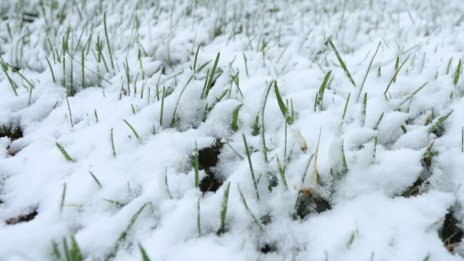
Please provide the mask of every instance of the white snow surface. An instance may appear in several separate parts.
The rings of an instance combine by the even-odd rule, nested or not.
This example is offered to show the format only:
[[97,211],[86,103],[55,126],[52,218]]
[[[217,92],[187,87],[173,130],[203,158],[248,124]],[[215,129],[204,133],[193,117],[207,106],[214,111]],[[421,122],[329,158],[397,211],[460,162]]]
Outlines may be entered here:
[[[450,247],[439,238],[446,214],[452,212],[459,222],[463,222],[464,182],[464,80],[461,76],[461,60],[464,55],[464,6],[460,0],[292,1],[132,0],[128,1],[2,0],[0,4],[0,127],[0,229],[0,260],[67,260],[65,244],[70,250],[74,239],[84,260],[464,260],[464,247],[458,243]],[[202,192],[196,185],[194,155],[215,144],[222,144],[217,164],[210,170],[198,170],[200,180],[213,173],[222,184],[217,191]],[[326,199],[331,209],[299,216],[298,198],[308,194]],[[8,127],[19,127],[24,135],[17,140],[4,135]],[[277,87],[289,114],[284,118],[276,91]],[[407,194],[417,180],[424,181],[418,193]],[[35,211],[37,215],[32,220],[21,222],[13,221]],[[329,70],[330,74],[322,99],[320,89]],[[220,234],[221,214],[224,218],[225,232]],[[219,57],[215,75],[211,77],[216,57]],[[243,137],[249,146],[250,161],[247,156]],[[231,127],[237,110],[237,129]],[[342,66],[329,39],[343,60]],[[294,117],[293,122],[286,123],[286,117]]]

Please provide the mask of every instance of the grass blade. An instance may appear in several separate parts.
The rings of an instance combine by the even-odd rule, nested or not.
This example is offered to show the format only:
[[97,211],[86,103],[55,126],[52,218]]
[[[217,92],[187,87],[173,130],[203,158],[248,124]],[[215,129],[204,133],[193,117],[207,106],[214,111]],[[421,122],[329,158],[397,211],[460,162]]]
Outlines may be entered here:
[[230,187],[230,181],[227,185],[226,189],[224,191],[223,199],[221,208],[220,217],[220,227],[218,231],[217,232],[218,235],[220,235],[226,232],[226,226],[225,222],[227,214],[228,204],[229,193]]
[[60,209],[60,213],[62,213],[64,208],[65,199],[66,197],[67,185],[65,182],[63,185],[62,196],[61,194]]
[[254,187],[256,192],[257,199],[260,200],[259,191],[258,192],[257,181],[254,172],[251,159],[249,148],[244,134],[242,134],[244,144],[245,148],[246,155],[248,160],[250,170],[253,182]]
[[215,61],[213,65],[212,71],[210,72],[209,77],[206,83],[204,92],[201,97],[204,98],[208,97],[209,92],[213,85],[214,79],[216,72],[218,63],[220,56],[220,52],[219,52],[216,57]]
[[401,64],[395,72],[392,78],[386,88],[384,92],[384,95],[386,95],[390,87],[394,81],[395,81],[398,74],[402,68],[408,60],[411,55],[410,53],[406,58]]
[[151,261],[151,259],[150,259],[142,245],[139,242],[138,247],[139,245],[140,254],[142,258],[142,261]]
[[237,108],[233,111],[231,127],[232,131],[236,132],[238,129],[239,128],[238,125],[239,112],[241,108],[244,105],[240,104],[242,105],[237,106]]
[[347,98],[345,104],[342,116],[342,122],[345,118],[346,114],[350,98],[351,94],[352,93],[350,93]]
[[182,96],[187,87],[193,78],[194,76],[194,74],[192,74],[186,83],[183,87],[180,93],[178,98],[172,115],[171,120],[170,126],[173,127],[175,123],[176,119],[175,117],[176,117],[177,110]]
[[365,75],[362,82],[358,95],[356,101],[358,101],[361,94],[367,78],[369,73],[374,60],[378,52],[379,48],[381,44],[381,42],[379,42],[379,43],[374,54],[371,59],[369,64]]
[[120,246],[126,239],[128,232],[129,232],[144,209],[149,203],[148,202],[144,204],[133,214],[133,215],[130,220],[128,225],[124,231],[122,231],[115,244],[113,248],[110,252],[105,259],[106,260],[110,260],[114,258]]
[[98,179],[91,170],[90,172],[89,170],[89,172],[91,176],[98,186],[100,188],[102,188],[102,184],[101,183]]
[[111,65],[113,70],[115,69],[113,60],[113,56],[112,51],[108,34],[106,14],[106,11],[104,14],[104,28],[105,34],[108,50],[109,55],[110,57]]
[[240,188],[239,184],[237,184],[237,189],[238,189],[241,200],[242,203],[247,211],[251,217],[253,221],[258,227],[261,231],[264,231],[262,224],[261,224],[253,213],[250,209],[244,196]]
[[456,87],[459,81],[462,67],[462,60],[460,59],[457,66],[456,70],[454,74],[453,81],[453,82]]
[[342,68],[345,72],[345,73],[350,81],[355,88],[356,86],[356,84],[349,71],[346,66],[346,65],[343,60],[336,48],[331,39],[330,37],[328,40],[329,45],[331,46],[334,51],[337,58]]
[[112,153],[113,157],[116,157],[116,152],[115,145],[114,141],[113,128],[111,128],[110,133],[110,138],[112,149]]
[[201,215],[200,200],[200,196],[197,201],[197,228],[199,237],[201,237],[202,233],[201,226]]
[[431,133],[435,133],[441,129],[444,123],[447,119],[454,111],[455,110],[451,110],[450,112],[445,115],[441,117],[429,128],[429,132]]
[[314,165],[311,180],[312,185],[316,187],[320,182],[320,179],[319,174],[317,168],[318,155],[319,149],[320,141],[322,130],[322,128],[321,127],[319,134],[318,141],[316,146],[316,150],[314,154]]
[[314,111],[316,111],[316,107],[319,107],[319,111],[320,109],[322,111],[323,108],[322,107],[324,93],[327,86],[328,81],[332,72],[333,71],[328,71],[325,76],[317,94],[314,106]]
[[67,96],[66,98],[67,106],[69,114],[70,122],[72,129],[73,127],[72,113],[71,111],[70,104]]
[[277,81],[274,81],[274,89],[278,104],[279,107],[282,113],[282,114],[288,125],[291,125],[293,122],[293,117],[290,115],[289,114],[288,109],[284,102],[283,101],[282,97],[281,97],[277,83]]
[[278,157],[276,157],[276,160],[278,169],[280,176],[281,179],[284,186],[285,190],[288,190],[288,186],[285,175],[285,167],[282,166],[280,162]]
[[199,188],[200,184],[199,171],[199,155],[198,148],[196,148],[196,150],[194,154],[194,180],[195,188]]
[[75,162],[72,158],[67,152],[64,148],[63,146],[56,142],[56,144],[55,142],[57,148],[59,149],[61,153],[67,161],[71,162]]
[[18,89],[18,86],[11,77],[8,72],[8,66],[4,61],[2,57],[0,57],[0,66],[1,66],[4,73],[7,78],[8,81],[16,97],[17,96],[18,96],[17,90],[15,89]]
[[140,141],[141,141],[141,138],[135,129],[127,120],[123,120],[125,123],[131,130],[136,138]]

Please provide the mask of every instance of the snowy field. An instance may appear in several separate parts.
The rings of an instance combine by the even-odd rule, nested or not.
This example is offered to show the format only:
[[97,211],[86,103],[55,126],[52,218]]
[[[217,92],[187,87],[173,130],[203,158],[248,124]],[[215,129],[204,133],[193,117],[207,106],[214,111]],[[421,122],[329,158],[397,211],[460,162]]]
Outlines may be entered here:
[[464,259],[464,246],[460,246],[464,216],[464,80],[462,74],[464,51],[464,6],[461,1],[427,0],[290,0],[194,0],[107,0],[0,0],[0,260],[145,260],[354,260],[446,261]]

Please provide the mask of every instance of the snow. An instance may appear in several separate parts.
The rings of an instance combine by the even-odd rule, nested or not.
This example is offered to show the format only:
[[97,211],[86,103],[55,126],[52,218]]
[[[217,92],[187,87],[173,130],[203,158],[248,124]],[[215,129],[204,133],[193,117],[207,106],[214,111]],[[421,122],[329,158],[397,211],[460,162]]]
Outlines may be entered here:
[[[154,260],[464,260],[464,247],[440,239],[447,213],[452,213],[461,226],[464,216],[463,168],[464,84],[461,65],[464,52],[463,7],[460,1],[321,1],[247,1],[241,0],[219,1],[37,1],[0,1],[0,63],[0,128],[0,177],[0,260],[65,260],[65,239],[69,248],[74,237],[84,260],[142,260],[140,247]],[[222,184],[217,191],[200,191],[195,180],[194,154],[214,145],[221,146],[217,164],[200,163],[199,180],[215,175]],[[318,214],[313,208],[306,217],[299,212],[298,198],[325,199],[331,206]],[[319,107],[315,103],[325,76],[332,71]],[[275,87],[279,91],[289,116],[294,117],[293,123],[285,120]],[[5,129],[19,127],[23,135],[18,138],[6,135]],[[355,83],[351,82],[328,39],[333,43]],[[11,220],[25,216],[37,210],[37,216],[12,225]],[[218,233],[224,212],[226,201],[225,233]],[[215,59],[220,52],[216,73],[212,76]],[[238,130],[231,128],[235,114]],[[224,198],[228,183],[230,187],[228,199]],[[249,156],[244,145],[245,137],[249,148]],[[422,181],[421,188],[412,186]]]

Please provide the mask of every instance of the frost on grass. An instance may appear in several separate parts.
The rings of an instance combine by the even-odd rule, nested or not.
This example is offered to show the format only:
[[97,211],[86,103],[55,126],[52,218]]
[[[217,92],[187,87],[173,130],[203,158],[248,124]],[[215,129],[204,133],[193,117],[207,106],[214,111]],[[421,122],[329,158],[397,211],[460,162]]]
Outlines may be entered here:
[[464,6],[458,1],[241,1],[92,1],[26,1],[0,0],[0,201],[0,260],[434,260],[461,260],[464,256],[462,237],[464,193],[462,188],[464,161],[464,113],[462,68],[464,36],[461,16]]

